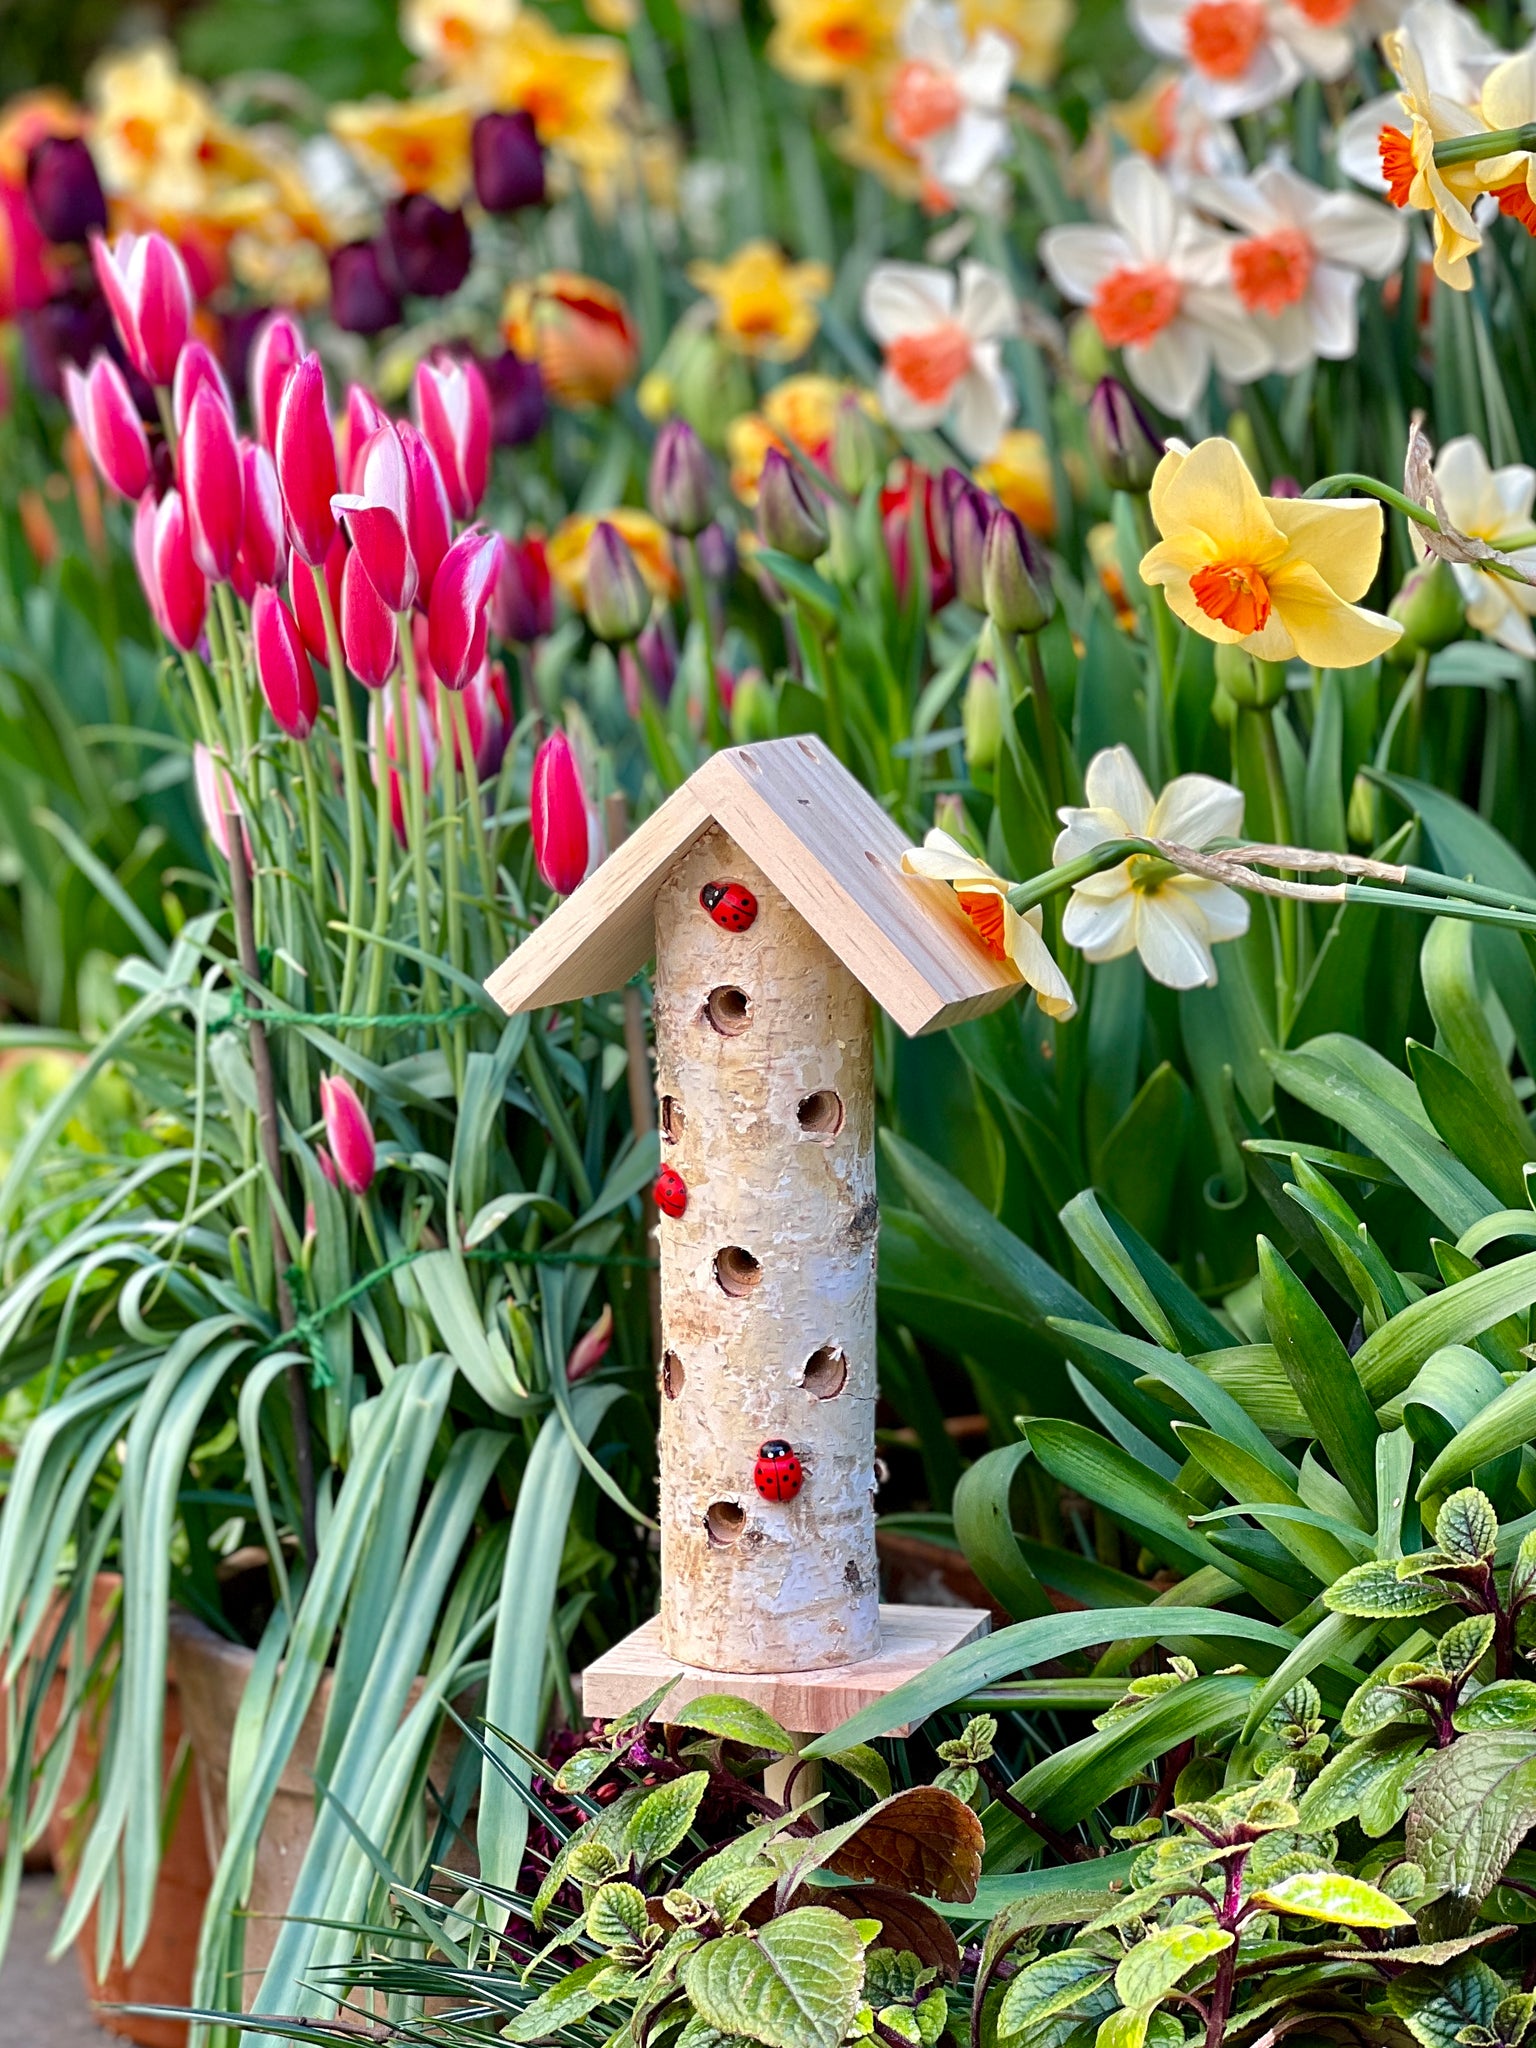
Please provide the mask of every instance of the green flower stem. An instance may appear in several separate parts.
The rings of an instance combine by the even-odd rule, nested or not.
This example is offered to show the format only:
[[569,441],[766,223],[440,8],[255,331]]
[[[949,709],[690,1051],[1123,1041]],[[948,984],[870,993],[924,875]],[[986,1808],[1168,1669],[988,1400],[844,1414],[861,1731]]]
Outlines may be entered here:
[[1415,657],[1410,679],[1410,695],[1406,720],[1406,734],[1404,743],[1406,772],[1413,777],[1418,776],[1427,703],[1429,654],[1422,649]]
[[182,657],[191,688],[196,713],[203,743],[210,753],[216,756],[223,753],[225,744],[221,736],[218,715],[209,686],[207,673],[195,652],[189,651]]
[[[403,614],[396,624],[404,679],[403,699],[405,772],[401,780],[408,841],[415,874],[417,930],[420,950],[427,959],[434,953],[430,916],[430,876],[426,838],[425,799],[422,778],[423,761],[418,716],[420,690],[410,618]],[[437,1007],[437,977],[424,965],[422,972],[422,1006],[429,1011]],[[395,773],[400,776],[401,730],[396,722]],[[446,1034],[443,1034],[443,1050],[447,1052]]]
[[1105,842],[1088,853],[1010,888],[1007,893],[1009,903],[1021,914],[1056,895],[1070,889],[1083,880],[1117,866],[1138,853],[1160,857],[1148,841],[1138,837]]
[[826,638],[821,627],[808,608],[792,597],[791,603],[807,671],[814,681],[827,713],[828,741],[834,754],[847,766],[848,760],[848,744],[840,696],[833,676]]
[[[1276,979],[1276,1025],[1278,1042],[1283,1046],[1288,1039],[1299,982],[1300,904],[1293,898],[1281,898],[1276,902],[1280,948],[1280,964]],[[1258,721],[1258,736],[1270,805],[1272,828],[1277,842],[1287,845],[1295,844],[1289,802],[1271,707],[1239,714]]]
[[311,890],[318,922],[323,930],[328,914],[328,893],[324,857],[322,811],[314,761],[308,746],[303,741],[290,741],[290,759],[303,790],[311,876]]
[[[390,798],[390,772],[381,734],[376,760],[375,789],[375,845],[374,910],[364,1008],[371,1017],[381,1010],[389,955],[384,942],[388,935],[392,908],[391,885],[395,838]],[[402,729],[403,713],[398,665],[389,681],[392,716],[397,736]],[[364,1030],[362,1049],[370,1057],[375,1028],[371,1025]]]
[[242,638],[239,623],[235,615],[232,593],[226,583],[215,584],[215,604],[222,628],[226,663],[228,670],[233,714],[236,720],[248,776],[256,753],[258,738],[257,686],[247,674],[241,652]]
[[[1153,765],[1157,782],[1172,778],[1176,767],[1174,714],[1177,698],[1178,624],[1168,605],[1165,592],[1160,585],[1147,585],[1147,603],[1152,625],[1159,686],[1156,701],[1157,714],[1154,718],[1149,704],[1149,727],[1160,757]],[[1151,513],[1149,497],[1143,493],[1127,494],[1143,553],[1156,545],[1160,537]]]
[[593,1192],[573,1127],[556,1090],[539,1032],[536,1028],[528,1036],[523,1057],[523,1066],[536,1101],[542,1112],[556,1150],[567,1171],[580,1208],[584,1210],[591,1205]]
[[1399,511],[1406,517],[1436,533],[1442,531],[1439,519],[1429,508],[1410,498],[1403,492],[1361,473],[1339,473],[1323,479],[1306,490],[1303,495],[1307,500],[1326,499],[1353,494],[1364,494],[1375,498]]
[[349,869],[347,903],[348,936],[346,943],[339,1008],[345,1011],[354,1007],[359,960],[366,873],[367,846],[357,753],[357,739],[351,692],[334,611],[322,566],[310,568],[324,622],[333,702],[335,707],[347,821]]
[[729,744],[729,733],[720,693],[716,649],[706,581],[699,555],[696,537],[687,537],[682,548],[684,577],[690,614],[699,632],[706,672],[704,698],[706,733],[710,747],[717,750]]
[[1433,159],[1437,167],[1444,168],[1465,165],[1508,154],[1536,152],[1536,122],[1517,127],[1446,139],[1434,144]]
[[494,954],[499,958],[506,949],[505,933],[500,914],[494,865],[491,855],[478,772],[474,768],[467,716],[461,693],[449,693],[450,717],[460,758],[465,764],[469,825],[485,906],[486,925]]
[[[458,780],[455,761],[456,749],[452,734],[440,734],[438,763],[442,790],[443,820],[443,924],[447,957],[454,967],[465,967],[463,954],[459,870]],[[467,1047],[465,1023],[457,1021],[451,1028],[451,1065],[457,1094],[462,1098]],[[439,705],[445,687],[439,684]]]
[[[1049,806],[1053,815],[1063,803],[1060,745],[1050,695],[1036,635],[1017,635],[997,629],[993,632],[1000,664],[1008,685],[1010,701],[1015,704],[1026,696],[1030,699],[1041,756],[1041,767]],[[1026,678],[1018,653],[1021,638],[1026,646],[1030,675]]]

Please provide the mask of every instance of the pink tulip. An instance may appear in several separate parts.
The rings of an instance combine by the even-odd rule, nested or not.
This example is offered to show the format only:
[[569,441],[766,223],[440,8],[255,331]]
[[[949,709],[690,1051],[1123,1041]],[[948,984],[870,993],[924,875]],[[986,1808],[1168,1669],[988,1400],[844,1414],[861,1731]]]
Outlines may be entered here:
[[258,586],[275,585],[286,574],[288,553],[275,465],[266,448],[251,440],[241,444],[244,503],[242,540],[232,579],[238,595],[248,604]]
[[230,857],[229,819],[239,817],[248,863],[251,857],[250,845],[232,780],[223,757],[214,755],[202,742],[196,742],[192,750],[194,784],[201,815],[210,840],[227,862]]
[[178,469],[190,523],[193,552],[203,573],[214,581],[229,580],[244,533],[244,476],[234,419],[213,385],[199,384],[192,398],[179,449]]
[[499,638],[515,644],[530,645],[553,630],[554,618],[553,584],[544,539],[538,534],[525,534],[520,541],[504,541],[502,560],[492,604],[492,624]]
[[340,631],[347,664],[359,681],[372,690],[383,687],[395,670],[398,653],[395,618],[379,597],[355,549],[347,555],[342,575],[340,605]]
[[347,490],[357,489],[363,452],[372,435],[391,423],[388,413],[371,391],[355,381],[348,388],[342,434],[341,473]]
[[596,1369],[610,1349],[613,1337],[614,1319],[611,1303],[605,1303],[599,1318],[577,1341],[569,1353],[566,1370],[567,1382],[574,1383],[584,1378]]
[[304,341],[301,329],[288,313],[277,311],[268,316],[255,336],[248,359],[247,380],[256,438],[270,453],[274,450],[281,399],[289,373],[304,356]]
[[[376,785],[379,775],[388,774],[391,816],[396,837],[403,846],[407,840],[403,777],[409,765],[405,736],[397,733],[390,699],[381,693],[370,698],[368,731],[370,758]],[[420,756],[420,779],[423,790],[429,790],[436,771],[437,747],[434,726],[424,704],[419,697],[414,701]]]
[[323,1076],[319,1084],[322,1113],[328,1145],[342,1185],[358,1197],[367,1193],[376,1173],[376,1147],[372,1125],[354,1088],[343,1076]]
[[441,471],[426,438],[409,422],[402,422],[397,431],[406,462],[409,483],[408,496],[411,549],[418,571],[417,603],[427,606],[438,569],[448,551],[452,535],[452,517]]
[[148,487],[152,473],[148,438],[120,368],[104,353],[98,353],[84,377],[73,365],[65,365],[63,373],[66,395],[72,416],[94,464],[104,481],[124,498],[137,500]]
[[172,383],[177,360],[189,334],[192,310],[192,290],[184,261],[172,243],[163,235],[154,231],[141,235],[125,232],[109,245],[101,236],[92,237],[91,248],[95,271],[132,366],[152,384],[165,388]]
[[292,368],[286,381],[278,411],[274,453],[292,546],[306,564],[323,564],[338,530],[332,500],[338,489],[336,457],[320,359],[312,352]]
[[205,579],[194,554],[189,521],[181,493],[173,488],[157,504],[148,492],[140,501],[135,521],[134,548],[138,569],[150,610],[165,636],[183,652],[193,650],[201,634],[208,600]]
[[[314,660],[328,667],[330,656],[324,616],[312,569],[295,556],[289,559],[289,601],[307,648]],[[323,574],[333,618],[340,623],[344,566],[350,555],[344,533],[338,528],[324,562]]]
[[399,435],[393,425],[386,425],[371,436],[363,449],[354,491],[333,493],[330,507],[339,518],[344,516],[353,546],[381,601],[393,614],[408,610],[414,602],[418,586],[418,566],[411,545],[411,484]]
[[461,691],[485,661],[488,626],[488,604],[498,571],[502,544],[499,536],[471,530],[460,537],[446,553],[434,582],[428,614],[430,660],[437,675],[448,688]]
[[557,731],[541,744],[533,765],[530,798],[532,840],[537,866],[545,882],[560,895],[569,895],[585,877],[590,851],[586,804],[574,753],[565,732]]
[[257,591],[252,608],[252,633],[258,677],[268,707],[279,728],[291,738],[303,740],[309,736],[319,715],[319,698],[313,667],[293,615],[273,588],[263,587]]
[[440,355],[418,364],[412,389],[416,421],[436,457],[453,514],[462,521],[474,517],[488,483],[491,446],[491,412],[488,388],[476,362]]
[[199,390],[209,386],[232,418],[235,405],[226,378],[211,350],[201,341],[192,338],[183,347],[177,359],[172,386],[172,411],[177,434],[185,435],[192,402]]

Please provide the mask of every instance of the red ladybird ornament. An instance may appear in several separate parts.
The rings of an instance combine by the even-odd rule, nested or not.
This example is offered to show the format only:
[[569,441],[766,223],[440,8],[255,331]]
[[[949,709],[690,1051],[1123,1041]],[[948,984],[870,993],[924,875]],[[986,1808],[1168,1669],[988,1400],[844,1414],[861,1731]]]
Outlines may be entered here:
[[747,931],[755,920],[758,909],[757,900],[751,891],[740,883],[708,883],[700,890],[700,903],[717,925],[726,930],[737,933]]
[[668,1217],[679,1218],[684,1214],[688,1199],[687,1185],[683,1177],[674,1167],[663,1167],[653,1185],[653,1198],[658,1209]]
[[800,1460],[788,1442],[771,1439],[760,1446],[754,1469],[754,1483],[760,1495],[769,1501],[788,1502],[798,1495],[804,1485],[804,1471]]

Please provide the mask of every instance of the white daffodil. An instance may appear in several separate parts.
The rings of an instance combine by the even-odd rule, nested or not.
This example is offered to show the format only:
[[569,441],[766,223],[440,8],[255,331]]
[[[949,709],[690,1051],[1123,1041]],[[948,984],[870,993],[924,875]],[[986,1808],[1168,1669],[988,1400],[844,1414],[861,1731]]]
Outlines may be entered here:
[[1122,349],[1128,376],[1157,406],[1178,417],[1187,417],[1203,395],[1213,366],[1235,381],[1248,382],[1267,373],[1273,364],[1271,343],[1232,293],[1229,266],[1231,238],[1199,223],[1158,170],[1143,157],[1129,157],[1116,164],[1110,187],[1110,225],[1073,225],[1053,228],[1040,237],[1039,258],[1065,297],[1088,306],[1106,346]]
[[1306,75],[1335,80],[1349,68],[1355,41],[1344,23],[1354,9],[1335,0],[1310,0],[1304,5],[1285,0],[1132,0],[1131,19],[1137,34],[1152,51],[1188,64],[1191,92],[1213,116],[1228,118],[1268,107],[1290,95]]
[[[1444,444],[1432,470],[1446,518],[1459,533],[1483,541],[1508,556],[1527,575],[1536,575],[1536,523],[1533,519],[1533,503],[1536,499],[1536,469],[1520,464],[1493,469],[1475,436],[1460,436]],[[1454,561],[1450,563],[1463,597],[1469,624],[1511,651],[1536,658],[1536,635],[1531,624],[1536,615],[1536,587],[1510,579],[1476,563]],[[1418,540],[1420,554],[1431,552]]]
[[[1136,949],[1149,975],[1167,987],[1186,989],[1217,982],[1213,945],[1245,934],[1250,915],[1245,898],[1220,882],[1182,872],[1170,862],[1153,855],[1138,855],[1075,885],[1063,917],[1063,938],[1093,962],[1109,961]],[[1058,814],[1064,826],[1052,852],[1055,865],[1074,860],[1115,839],[1146,838],[1196,849],[1240,833],[1244,800],[1241,790],[1203,774],[1179,775],[1155,799],[1129,747],[1121,745],[1096,753],[1085,774],[1086,807],[1063,807]]]
[[[1470,111],[1478,102],[1484,80],[1504,56],[1473,15],[1450,0],[1415,0],[1401,15],[1401,28],[1422,58],[1427,75],[1436,81],[1440,92]],[[1352,181],[1383,195],[1390,189],[1382,161],[1380,139],[1384,127],[1401,125],[1402,107],[1397,92],[1374,97],[1347,116],[1336,131],[1334,147],[1337,164]]]
[[1276,370],[1292,375],[1316,358],[1347,361],[1357,352],[1357,300],[1363,275],[1382,279],[1400,267],[1409,238],[1404,218],[1373,200],[1319,188],[1282,161],[1271,161],[1248,177],[1203,180],[1190,193],[1200,207],[1244,232],[1229,250],[1230,274],[1235,295],[1269,339]]
[[928,832],[922,848],[907,850],[901,863],[905,872],[950,884],[983,945],[994,957],[1011,962],[1025,983],[1034,990],[1039,1007],[1059,1022],[1073,1016],[1077,1000],[1042,938],[1042,915],[1038,906],[1019,914],[1007,900],[1008,883],[945,831],[935,827]]
[[864,324],[885,353],[877,390],[887,419],[895,429],[925,429],[947,423],[960,449],[975,461],[993,455],[1016,408],[1014,392],[1001,367],[1001,342],[1018,328],[1018,307],[1006,279],[997,270],[970,260],[961,264],[958,276],[923,265],[892,261],[875,266],[865,286],[862,308]]
[[989,201],[1011,138],[1005,109],[1016,60],[1013,45],[995,29],[986,29],[968,41],[958,8],[947,0],[915,0],[902,19],[898,40],[904,58],[889,86],[886,101],[886,125],[893,142],[921,163],[926,186],[950,206],[975,206]]

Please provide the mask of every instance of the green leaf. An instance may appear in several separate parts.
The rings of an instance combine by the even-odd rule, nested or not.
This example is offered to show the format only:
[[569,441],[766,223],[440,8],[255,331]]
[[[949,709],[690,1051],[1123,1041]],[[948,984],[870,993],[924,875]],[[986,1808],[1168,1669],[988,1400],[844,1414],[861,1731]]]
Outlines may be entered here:
[[856,1744],[829,1756],[824,1760],[846,1770],[882,1801],[892,1796],[892,1790],[889,1767],[880,1753],[867,1744]]
[[1407,1046],[1408,1065],[1421,1099],[1439,1135],[1458,1158],[1505,1204],[1519,1203],[1525,1191],[1524,1166],[1531,1153],[1530,1139],[1518,1137],[1508,1128],[1482,1091],[1449,1059],[1412,1039]]
[[1161,1240],[1167,1224],[1190,1121],[1190,1090],[1183,1079],[1166,1060],[1145,1081],[1125,1114],[1106,1138],[1095,1162],[1095,1179],[1132,1226],[1149,1240]]
[[1433,1755],[1417,1782],[1406,1832],[1407,1855],[1423,1867],[1429,1884],[1481,1903],[1536,1820],[1536,1734],[1521,1730],[1468,1734]]
[[852,2024],[862,1991],[864,1945],[853,1923],[828,1908],[812,1906],[787,1912],[752,1935],[729,1936],[699,1948],[684,1966],[684,1983],[698,2014],[723,2032],[741,2035],[772,2048],[837,2048]]
[[[1343,1525],[1324,1526],[1326,1519],[1304,1508],[1297,1487],[1274,1475],[1243,1449],[1216,1432],[1179,1423],[1177,1433],[1194,1458],[1222,1485],[1241,1512],[1253,1515],[1265,1528],[1270,1528],[1298,1561],[1326,1585],[1350,1569],[1366,1539],[1342,1535]],[[1298,1518],[1266,1516],[1266,1508],[1291,1509]]]
[[1053,1612],[1049,1597],[1022,1552],[1012,1526],[1010,1503],[1014,1479],[1031,1450],[1027,1440],[989,1451],[968,1468],[955,1488],[952,1506],[955,1532],[967,1559],[988,1592],[1018,1619]]
[[1028,1964],[1009,1980],[997,2013],[997,2033],[1003,2041],[1038,2026],[1075,2006],[1109,1982],[1112,1972],[1101,1957],[1092,1951],[1067,1948]]
[[1419,1485],[1418,1497],[1421,1501],[1503,1454],[1522,1448],[1536,1433],[1536,1373],[1527,1373],[1523,1378],[1508,1386],[1454,1435],[1434,1459]]
[[1180,1506],[1172,1488],[1125,1451],[1079,1423],[1041,1419],[1027,1421],[1028,1442],[1038,1460],[1052,1476],[1115,1515],[1170,1561],[1227,1569],[1229,1563],[1207,1540],[1187,1527],[1188,1505]]
[[766,1750],[779,1755],[789,1755],[795,1751],[795,1739],[759,1706],[725,1693],[700,1695],[664,1717],[669,1724],[683,1728],[698,1729],[723,1739]]
[[1435,1531],[1437,1545],[1458,1563],[1472,1565],[1491,1560],[1496,1550],[1499,1530],[1497,1515],[1488,1497],[1475,1487],[1467,1487],[1453,1494],[1444,1503],[1436,1520]]
[[524,2008],[502,2030],[502,2038],[519,2044],[562,2038],[568,2029],[577,2026],[601,2005],[609,2003],[634,1981],[629,1970],[600,1957],[579,1967]]
[[1347,1351],[1315,1299],[1268,1240],[1260,1236],[1258,1250],[1264,1315],[1272,1343],[1333,1467],[1361,1511],[1374,1521],[1376,1509],[1375,1448],[1379,1432],[1376,1416]]
[[708,1771],[697,1771],[658,1786],[636,1806],[623,1836],[622,1849],[642,1872],[676,1849],[687,1837],[709,1781]]
[[1512,1314],[1529,1308],[1536,1299],[1536,1253],[1528,1253],[1454,1283],[1414,1303],[1373,1332],[1355,1355],[1354,1366],[1369,1397],[1380,1405],[1407,1387],[1424,1361],[1443,1346],[1468,1342]]
[[1324,1604],[1335,1613],[1373,1619],[1389,1619],[1431,1613],[1446,1604],[1447,1596],[1437,1584],[1423,1580],[1403,1580],[1398,1577],[1395,1565],[1389,1562],[1372,1562],[1352,1568],[1324,1593]]
[[1462,1734],[1492,1730],[1536,1728],[1536,1682],[1514,1679],[1493,1681],[1460,1705],[1453,1714],[1453,1726]]
[[645,1896],[635,1886],[621,1882],[603,1884],[594,1895],[587,1910],[586,1929],[589,1938],[605,1948],[637,1947],[643,1943],[650,1927]]
[[1387,1985],[1387,1998],[1393,2012],[1401,2018],[1424,2048],[1457,2048],[1465,2027],[1489,2028],[1506,1990],[1502,1979],[1478,1957],[1462,1957],[1443,1970],[1414,1969]]
[[1211,1925],[1190,1924],[1159,1929],[1133,1947],[1116,1969],[1114,1984],[1116,1993],[1126,2007],[1155,2005],[1196,1967],[1233,1945],[1232,1933]]
[[1358,1738],[1332,1756],[1303,1794],[1299,1806],[1302,1827],[1317,1832],[1335,1828],[1358,1816],[1367,1804],[1378,1814],[1384,1804],[1396,1808],[1388,1825],[1393,1825],[1407,1806],[1407,1795],[1401,1782],[1422,1751],[1426,1737],[1420,1734],[1409,1736],[1383,1730]]
[[1412,1917],[1396,1901],[1366,1882],[1339,1871],[1296,1872],[1271,1888],[1252,1893],[1253,1902],[1269,1910],[1361,1929],[1387,1929],[1413,1924]]

